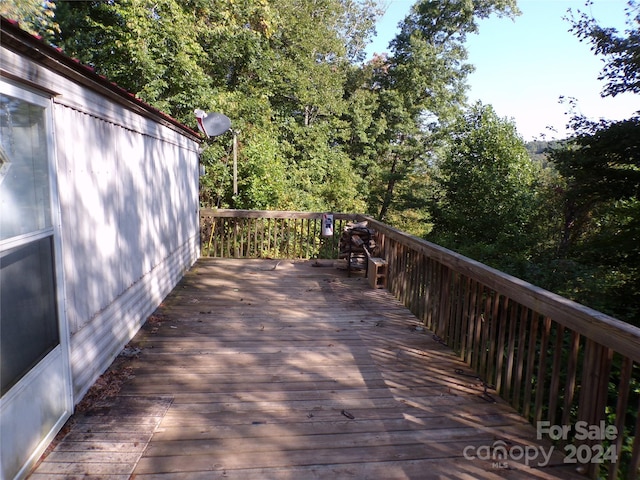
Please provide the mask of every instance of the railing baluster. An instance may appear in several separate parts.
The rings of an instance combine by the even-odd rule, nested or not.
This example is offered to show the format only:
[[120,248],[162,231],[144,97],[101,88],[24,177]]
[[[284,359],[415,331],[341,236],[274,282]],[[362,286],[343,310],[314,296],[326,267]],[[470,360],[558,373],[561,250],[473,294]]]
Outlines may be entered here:
[[239,219],[235,218],[234,217],[233,226],[233,257],[235,258],[239,258],[240,254],[238,246],[239,224]]
[[419,254],[414,250],[410,250],[411,258],[411,264],[412,272],[410,289],[411,303],[410,311],[418,311],[419,307],[419,265]]
[[505,297],[502,297],[500,315],[499,314],[498,340],[495,375],[494,382],[496,391],[500,394],[502,392],[504,360],[505,356],[504,353],[507,331],[507,320],[509,309],[509,298]]
[[526,403],[526,399],[521,401],[521,394],[524,381],[524,370],[527,359],[527,350],[526,345],[527,339],[527,335],[529,331],[529,324],[532,313],[528,308],[522,306],[519,327],[519,331],[518,350],[516,370],[516,383],[514,401],[512,404],[522,412],[523,405]]
[[460,332],[461,337],[460,350],[460,358],[465,360],[469,348],[470,334],[470,314],[471,292],[472,279],[469,277],[465,277],[464,285],[462,295],[463,305]]
[[299,236],[298,241],[296,244],[298,249],[298,253],[297,258],[308,258],[306,255],[306,250],[304,245],[305,243],[305,238],[309,239],[308,238],[308,232],[305,236],[305,224],[309,223],[304,219],[300,219]]
[[568,425],[572,420],[571,416],[572,406],[574,402],[576,383],[578,373],[577,369],[578,363],[578,357],[580,349],[580,336],[577,332],[573,331],[571,333],[571,340],[568,361],[566,382],[564,392],[564,396],[562,422],[563,425]]
[[499,330],[498,320],[500,299],[500,295],[494,291],[490,297],[491,303],[489,307],[491,314],[488,332],[487,363],[487,369],[484,377],[487,384],[495,384],[495,379],[496,377],[494,367],[495,369],[496,353],[496,342]]
[[537,349],[536,348],[538,334],[539,314],[536,312],[532,312],[531,324],[527,353],[525,380],[523,412],[524,417],[530,420],[531,408],[531,400],[534,376],[534,369]]
[[277,234],[278,236],[278,223],[279,223],[277,218],[273,218],[273,232],[270,238],[270,255],[273,256],[277,257],[278,249]]
[[513,304],[511,306],[511,316],[510,314],[508,323],[509,327],[509,335],[507,351],[507,360],[504,386],[501,394],[505,400],[510,401],[512,397],[513,383],[513,377],[515,362],[516,334],[519,325],[518,312],[518,306]]
[[401,279],[401,301],[403,305],[407,305],[408,283],[408,260],[407,247],[401,244],[399,247],[401,251],[401,266],[400,271]]
[[254,219],[252,223],[253,227],[253,255],[251,255],[255,258],[258,258],[260,256],[258,240],[258,220],[260,219]]
[[425,281],[424,302],[423,300],[425,314],[424,315],[424,321],[426,327],[433,330],[433,309],[432,304],[433,286],[433,262],[429,257],[425,257]]
[[549,410],[546,417],[551,424],[555,424],[557,419],[557,405],[560,386],[563,348],[564,334],[564,326],[556,324],[555,333],[555,341],[552,365],[551,379],[549,393]]
[[[593,340],[587,339],[585,351],[585,366],[583,373],[578,413],[578,419],[585,422],[588,425],[598,425],[604,416],[607,397],[609,374],[612,358],[612,354],[611,350],[598,344]],[[598,474],[598,464],[589,464],[588,474],[592,478],[597,478]],[[589,438],[585,443],[590,447],[594,444],[594,440]]]
[[291,233],[291,222],[287,220],[283,219],[283,223],[285,227],[284,229],[283,227],[283,240],[285,247],[285,258],[290,258]]
[[536,423],[542,419],[542,410],[546,379],[547,365],[546,367],[547,355],[547,350],[551,327],[551,320],[549,317],[545,317],[543,321],[541,338],[540,343],[540,349],[536,381],[536,389],[534,413],[533,421]]
[[441,276],[439,281],[440,285],[439,298],[440,296],[439,306],[440,314],[438,317],[438,330],[436,333],[447,340],[447,326],[449,317],[450,305],[450,295],[451,275],[450,269],[443,266],[440,268]]
[[[632,446],[632,452],[629,464],[627,480],[636,480],[638,476],[638,472],[640,469],[640,414],[636,414],[636,421],[634,430],[635,434],[634,440]],[[640,398],[638,402],[638,407],[635,412],[640,412]]]
[[424,254],[420,253],[419,258],[418,294],[416,315],[426,327],[426,305],[425,301],[426,293],[426,288],[427,280],[426,276],[427,268],[427,259]]
[[483,295],[482,318],[481,316],[482,323],[481,348],[481,353],[478,367],[478,371],[481,377],[486,378],[487,374],[488,360],[488,345],[490,341],[491,320],[491,307],[492,293],[486,286],[483,290]]
[[484,302],[483,296],[484,288],[480,283],[476,283],[476,292],[474,311],[474,337],[472,359],[471,366],[475,368],[477,371],[481,371],[480,365],[480,361],[482,349],[482,343],[481,343],[483,323],[483,313],[482,306]]
[[476,282],[472,279],[468,278],[466,287],[465,298],[465,330],[463,334],[465,338],[463,347],[460,353],[460,358],[466,363],[470,365],[472,361],[475,342],[474,343],[475,321]]
[[[618,455],[622,453],[623,440],[624,436],[625,420],[629,397],[633,366],[632,360],[627,357],[623,357],[620,373],[620,378],[617,391],[618,395],[615,413],[615,425],[617,432],[617,437],[613,444]],[[618,476],[618,471],[619,461],[608,465],[608,479],[615,480]]]
[[244,218],[239,220],[239,246],[240,258],[244,258],[248,257],[247,250],[245,244],[245,238],[247,231],[248,219]]

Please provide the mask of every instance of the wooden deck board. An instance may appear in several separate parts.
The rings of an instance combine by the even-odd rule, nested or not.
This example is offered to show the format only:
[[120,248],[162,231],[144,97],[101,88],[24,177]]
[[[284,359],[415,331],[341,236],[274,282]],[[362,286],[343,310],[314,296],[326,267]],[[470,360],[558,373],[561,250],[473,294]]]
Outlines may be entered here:
[[[130,364],[132,374],[110,407],[77,421],[67,436],[41,464],[32,478],[73,478],[82,474],[114,480],[130,474],[135,480],[236,478],[241,479],[303,479],[346,478],[389,479],[462,478],[487,479],[510,478],[582,478],[565,466],[557,454],[546,468],[532,468],[510,458],[501,469],[490,460],[464,459],[464,447],[490,447],[499,440],[510,446],[537,445],[535,429],[490,391],[496,403],[486,401],[480,381],[458,374],[455,369],[469,370],[449,349],[420,328],[418,320],[385,290],[370,288],[364,276],[352,276],[330,267],[316,268],[309,262],[201,259],[167,298],[151,321],[141,330],[131,344],[141,351]],[[139,406],[118,409],[117,404],[133,399]],[[166,408],[152,402],[144,399],[166,399]]]

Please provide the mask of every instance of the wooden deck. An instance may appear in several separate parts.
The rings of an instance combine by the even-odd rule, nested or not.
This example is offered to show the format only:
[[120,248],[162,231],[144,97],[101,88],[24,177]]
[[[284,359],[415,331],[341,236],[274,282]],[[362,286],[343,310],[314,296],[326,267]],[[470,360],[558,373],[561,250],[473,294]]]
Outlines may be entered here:
[[[541,445],[533,428],[490,390],[485,396],[483,386],[456,357],[429,332],[422,330],[416,318],[387,292],[370,288],[363,275],[349,277],[324,260],[319,268],[312,261],[200,259],[125,350],[133,358],[119,360],[125,381],[118,393],[73,418],[67,435],[41,462],[30,478],[53,480],[58,478],[149,479],[360,479],[546,479],[585,478],[566,465],[557,449],[549,465],[542,468],[543,456],[526,461],[519,454]],[[464,457],[482,456],[503,445],[510,452],[508,458],[484,459]]]

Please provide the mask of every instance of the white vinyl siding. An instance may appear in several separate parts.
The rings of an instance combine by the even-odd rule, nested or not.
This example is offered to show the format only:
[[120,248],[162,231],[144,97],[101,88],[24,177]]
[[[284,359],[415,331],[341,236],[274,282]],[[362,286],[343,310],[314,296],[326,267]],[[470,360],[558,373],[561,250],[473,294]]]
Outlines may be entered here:
[[[73,405],[79,401],[199,256],[198,190],[199,186],[199,141],[195,133],[73,62],[59,58],[59,52],[11,30],[9,25],[0,44],[0,75],[7,80],[0,82],[40,99],[47,110],[49,165],[53,180],[50,192],[32,188],[33,199],[51,197],[51,203],[42,202],[42,210],[23,219],[13,207],[7,207],[12,223],[7,225],[8,238],[0,241],[0,253],[41,238],[54,238],[56,301],[60,311],[60,343],[41,362],[47,369],[31,370],[2,399],[0,406],[3,458],[0,479],[22,478],[62,424],[58,421],[32,415],[27,422],[36,434],[34,438],[26,438],[20,416],[30,415],[23,410],[16,414],[22,395],[33,395],[33,403],[22,402],[23,407],[44,411],[44,402],[57,402],[56,408],[68,416]],[[56,392],[61,380],[65,397],[58,402],[39,394],[36,384]],[[8,178],[12,167],[3,161],[0,165],[0,177]],[[8,453],[14,456],[7,464]]]
[[[74,381],[74,394],[78,399],[126,343],[199,254],[198,197],[198,157],[194,144],[186,142],[179,134],[161,125],[147,125],[148,119],[142,119],[140,131],[114,123],[56,101],[54,115],[57,135],[61,214],[65,249],[63,257],[67,295],[67,313],[72,339],[71,365]],[[123,302],[128,305],[126,312],[120,308]],[[154,292],[154,285],[163,285]],[[111,111],[121,107],[112,105]]]

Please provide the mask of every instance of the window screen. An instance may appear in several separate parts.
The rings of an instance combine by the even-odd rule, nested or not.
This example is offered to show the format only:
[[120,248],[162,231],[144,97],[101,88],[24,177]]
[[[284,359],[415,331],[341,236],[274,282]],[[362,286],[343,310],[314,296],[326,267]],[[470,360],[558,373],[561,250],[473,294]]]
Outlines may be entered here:
[[1,394],[3,394],[59,343],[56,301],[52,237],[46,237],[37,241],[0,253],[0,283],[1,287],[0,310],[0,372]]

